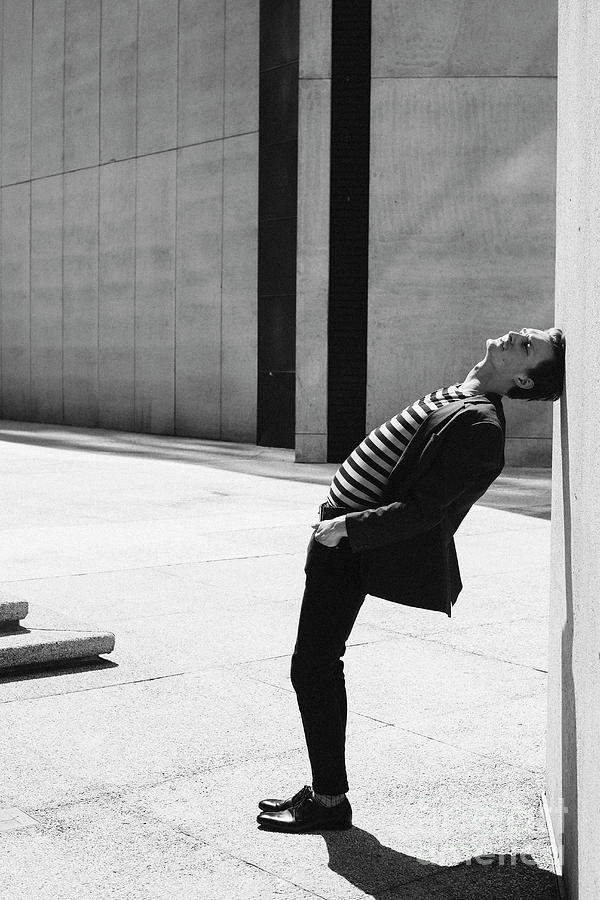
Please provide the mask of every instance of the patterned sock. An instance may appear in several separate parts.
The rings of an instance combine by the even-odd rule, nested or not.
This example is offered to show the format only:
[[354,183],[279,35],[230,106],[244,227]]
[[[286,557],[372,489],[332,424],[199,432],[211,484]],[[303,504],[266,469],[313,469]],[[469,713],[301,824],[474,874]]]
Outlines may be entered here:
[[329,808],[336,806],[342,802],[346,797],[346,793],[333,795],[331,794],[319,794],[313,791],[314,797],[317,802],[322,805]]

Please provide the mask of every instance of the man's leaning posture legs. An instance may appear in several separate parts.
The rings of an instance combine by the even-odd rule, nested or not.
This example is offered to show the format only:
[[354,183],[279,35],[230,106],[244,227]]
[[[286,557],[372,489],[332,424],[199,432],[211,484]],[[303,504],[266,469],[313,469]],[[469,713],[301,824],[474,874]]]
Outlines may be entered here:
[[313,775],[313,789],[320,794],[344,794],[348,789],[345,762],[345,739],[347,706],[342,657],[345,651],[345,644],[365,597],[360,578],[360,555],[352,553],[345,541],[338,549],[327,548],[311,538],[305,567],[306,585],[302,603],[296,643],[291,665],[291,680],[297,695]]

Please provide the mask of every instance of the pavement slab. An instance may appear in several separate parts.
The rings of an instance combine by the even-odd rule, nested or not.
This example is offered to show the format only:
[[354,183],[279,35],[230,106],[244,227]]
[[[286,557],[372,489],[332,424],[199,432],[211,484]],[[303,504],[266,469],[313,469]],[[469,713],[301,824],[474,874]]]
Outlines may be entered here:
[[[511,764],[538,771],[545,765],[544,735],[546,694],[545,673],[417,637],[382,635],[382,639],[348,647],[344,660],[346,684],[352,710],[423,734],[435,739],[452,743],[468,752],[505,760]],[[278,658],[261,662],[242,664],[238,666],[260,682],[285,686],[287,661]]]
[[[176,828],[168,827],[146,814],[139,813],[118,799],[102,799],[34,812],[39,824],[25,832],[21,830],[1,835],[4,865],[0,870],[0,896],[16,900],[31,900],[36,897],[55,898],[63,900],[163,900],[176,897],[186,900],[210,900],[220,897],[238,897],[247,900],[312,900],[313,894],[294,884],[287,878],[265,871]],[[43,860],[43,868],[34,863]]]
[[[546,849],[545,826],[539,807],[539,779],[498,762],[470,759],[454,747],[437,745],[423,737],[393,727],[348,737],[349,770],[355,774],[349,795],[353,808],[354,827],[349,832],[290,835],[269,832],[256,826],[257,800],[264,796],[286,796],[302,784],[304,756],[299,752],[249,761],[212,772],[209,779],[182,778],[129,793],[128,798],[136,810],[146,812],[216,847],[228,847],[230,853],[289,878],[307,889],[332,899],[377,896],[398,886],[429,878],[434,872],[441,882],[436,889],[453,891],[451,883],[443,881],[449,869],[480,856],[528,855],[547,880],[550,856]],[[215,810],[214,797],[218,795],[223,815]],[[521,802],[514,804],[515,793]]]
[[[3,727],[11,739],[0,742],[0,767],[4,773],[3,803],[10,806],[33,805],[39,807],[72,802],[93,795],[118,792],[142,784],[153,783],[191,773],[203,778],[211,771],[241,760],[303,746],[303,737],[294,692],[246,680],[230,670],[218,669],[195,675],[184,675],[115,685],[11,702],[3,704]],[[350,713],[348,730],[370,731],[384,726],[370,718]]]

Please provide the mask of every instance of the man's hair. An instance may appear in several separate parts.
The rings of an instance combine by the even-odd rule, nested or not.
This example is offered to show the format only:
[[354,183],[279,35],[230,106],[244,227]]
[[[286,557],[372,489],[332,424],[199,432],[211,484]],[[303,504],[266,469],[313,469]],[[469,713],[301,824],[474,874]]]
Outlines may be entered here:
[[546,330],[550,338],[554,351],[553,358],[542,362],[527,372],[534,382],[534,387],[528,390],[514,386],[509,389],[506,396],[512,399],[537,400],[557,400],[561,395],[564,383],[565,361],[565,338],[562,330],[558,328],[550,328]]

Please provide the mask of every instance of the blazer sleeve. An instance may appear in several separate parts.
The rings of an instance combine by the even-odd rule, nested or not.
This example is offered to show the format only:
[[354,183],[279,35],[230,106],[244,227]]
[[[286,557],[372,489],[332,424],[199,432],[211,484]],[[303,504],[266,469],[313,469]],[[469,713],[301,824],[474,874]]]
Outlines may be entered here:
[[448,507],[461,497],[467,507],[480,497],[501,471],[504,439],[502,428],[487,421],[479,421],[466,425],[458,424],[442,439],[442,446],[432,465],[415,483],[406,499],[376,508],[346,514],[346,526],[351,548],[355,551],[367,550],[404,540],[430,530],[442,521]]

